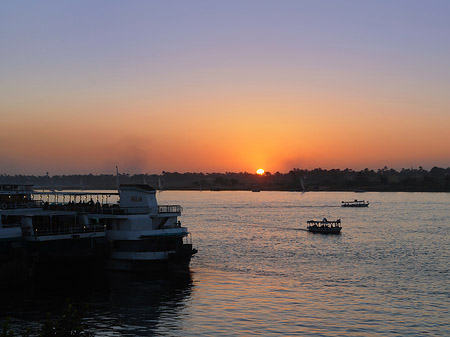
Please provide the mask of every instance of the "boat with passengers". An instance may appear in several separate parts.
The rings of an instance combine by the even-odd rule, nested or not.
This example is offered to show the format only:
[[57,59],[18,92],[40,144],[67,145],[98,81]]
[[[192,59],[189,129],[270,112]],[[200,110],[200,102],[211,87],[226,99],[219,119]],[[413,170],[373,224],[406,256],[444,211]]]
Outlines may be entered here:
[[[88,211],[83,208],[82,196],[66,192],[40,191],[33,190],[32,185],[0,185],[0,192],[1,207],[0,214],[0,234],[2,238],[3,258],[0,264],[0,272],[2,273],[10,269],[11,261],[15,261],[17,273],[25,277],[54,272],[59,273],[81,269],[94,266],[98,267],[105,264],[109,251],[109,247],[106,237],[106,227],[89,222]],[[80,199],[76,206],[74,202],[75,198]]]
[[325,218],[321,219],[323,220],[311,220],[307,221],[307,229],[308,231],[313,233],[328,234],[340,234],[341,230],[342,230],[341,221],[340,219],[334,220],[335,221],[330,221]]
[[341,207],[368,207],[369,205],[369,201],[362,200],[358,200],[356,199],[352,201],[342,201],[341,203]]
[[[184,267],[188,267],[191,257],[198,251],[192,247],[190,235],[186,227],[182,227],[178,217],[183,209],[178,205],[158,205],[156,198],[156,191],[148,185],[120,185],[118,192],[75,192],[53,191],[34,191],[30,187],[22,188],[17,186],[0,189],[1,204],[0,217],[0,238],[6,255],[11,253],[13,245],[20,246],[26,268],[32,270],[37,266],[69,262],[102,263],[111,270],[130,271],[148,271]],[[112,198],[120,201],[111,203],[107,201]]]

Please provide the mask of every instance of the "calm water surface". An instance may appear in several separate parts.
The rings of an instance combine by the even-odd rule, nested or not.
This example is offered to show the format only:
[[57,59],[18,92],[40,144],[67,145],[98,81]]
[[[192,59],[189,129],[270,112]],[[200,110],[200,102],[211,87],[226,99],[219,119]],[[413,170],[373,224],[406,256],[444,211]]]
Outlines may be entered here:
[[[46,312],[54,312],[66,296],[89,305],[86,320],[98,336],[322,336],[450,336],[450,193],[368,193],[310,192],[304,194],[291,192],[186,192],[164,191],[157,194],[160,204],[182,204],[184,211],[181,220],[190,229],[194,245],[200,252],[192,259],[190,275],[170,275],[153,279],[138,279],[123,275],[111,275],[106,279],[95,277],[62,287],[10,293],[2,303],[3,316],[11,316],[13,327],[33,326],[43,321]],[[340,219],[343,226],[342,234],[336,237],[305,232],[307,219]],[[359,198],[371,201],[369,208],[340,208],[341,201]]]

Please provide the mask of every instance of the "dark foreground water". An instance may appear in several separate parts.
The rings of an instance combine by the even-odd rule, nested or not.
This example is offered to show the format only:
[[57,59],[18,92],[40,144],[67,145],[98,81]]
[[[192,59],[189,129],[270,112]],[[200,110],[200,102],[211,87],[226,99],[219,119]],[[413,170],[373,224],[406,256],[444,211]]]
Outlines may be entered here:
[[[50,284],[3,292],[0,309],[3,317],[10,316],[12,326],[19,331],[26,326],[37,327],[45,318],[47,312],[57,313],[67,297],[76,303],[87,303],[86,321],[97,336],[336,336],[450,336],[450,193],[355,193],[309,192],[304,194],[292,192],[165,192],[157,194],[160,203],[181,204],[184,210],[181,220],[191,231],[194,245],[199,251],[191,262],[191,272],[187,275],[167,275],[151,278],[138,278],[115,273],[106,277],[90,276],[60,284]],[[343,232],[338,236],[329,236],[305,232],[306,220],[342,218]],[[371,201],[369,208],[340,208],[341,201],[359,198]]]

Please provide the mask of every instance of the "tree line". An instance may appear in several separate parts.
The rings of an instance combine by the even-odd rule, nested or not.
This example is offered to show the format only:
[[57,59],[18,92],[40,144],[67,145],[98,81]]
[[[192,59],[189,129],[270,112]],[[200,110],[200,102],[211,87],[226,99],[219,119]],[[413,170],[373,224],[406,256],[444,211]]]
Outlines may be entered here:
[[405,169],[397,170],[386,167],[376,170],[363,169],[358,171],[350,169],[324,169],[318,168],[311,170],[295,168],[286,173],[273,173],[267,172],[261,175],[245,172],[235,173],[231,172],[221,173],[193,173],[163,172],[159,174],[128,174],[124,173],[117,175],[109,174],[45,175],[0,175],[0,184],[25,184],[32,185],[36,188],[57,189],[116,189],[118,184],[147,184],[156,189],[173,190],[266,190],[289,191],[352,191],[356,190],[373,191],[429,191],[450,192],[450,168],[433,167],[430,171],[420,167],[416,169]]

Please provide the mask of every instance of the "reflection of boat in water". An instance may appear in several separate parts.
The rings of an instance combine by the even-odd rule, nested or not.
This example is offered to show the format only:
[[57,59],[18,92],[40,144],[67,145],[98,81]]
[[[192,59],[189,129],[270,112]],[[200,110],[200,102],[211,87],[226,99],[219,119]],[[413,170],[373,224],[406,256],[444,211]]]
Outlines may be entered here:
[[[91,274],[75,275],[62,281],[50,278],[19,286],[0,287],[0,311],[4,317],[11,317],[10,327],[18,337],[24,335],[27,328],[36,333],[48,318],[49,312],[58,318],[61,314],[62,305],[65,301],[83,314],[83,325],[92,335],[101,336],[123,336],[174,335],[172,329],[183,331],[185,320],[176,318],[184,315],[195,286],[192,277],[191,273],[182,274],[162,273],[155,275],[136,273],[111,272],[101,273],[97,278]],[[88,311],[84,308],[89,303]],[[39,334],[32,333],[31,337]]]
[[342,201],[341,204],[342,207],[368,207],[369,203],[369,201],[359,200],[356,199],[352,201]]
[[307,221],[308,226],[307,227],[308,231],[315,233],[328,234],[340,234],[342,228],[341,225],[341,220],[339,219],[334,221],[330,221],[325,218],[324,219],[320,221],[312,220]]

